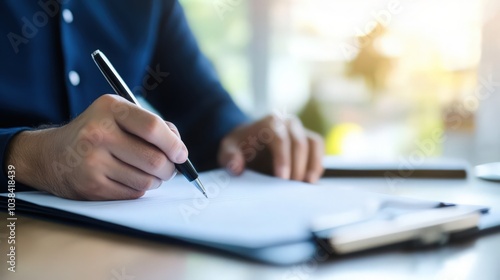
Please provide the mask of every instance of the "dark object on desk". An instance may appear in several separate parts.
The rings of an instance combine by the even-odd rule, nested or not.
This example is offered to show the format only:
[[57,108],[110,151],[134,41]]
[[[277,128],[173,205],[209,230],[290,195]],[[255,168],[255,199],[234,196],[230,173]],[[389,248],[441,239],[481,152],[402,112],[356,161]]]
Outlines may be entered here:
[[431,159],[427,159],[421,164],[412,164],[407,161],[389,161],[359,161],[347,160],[335,157],[326,157],[323,164],[325,171],[323,177],[354,177],[358,178],[363,177],[419,178],[432,178],[455,179],[463,179],[467,177],[468,163],[462,160]]

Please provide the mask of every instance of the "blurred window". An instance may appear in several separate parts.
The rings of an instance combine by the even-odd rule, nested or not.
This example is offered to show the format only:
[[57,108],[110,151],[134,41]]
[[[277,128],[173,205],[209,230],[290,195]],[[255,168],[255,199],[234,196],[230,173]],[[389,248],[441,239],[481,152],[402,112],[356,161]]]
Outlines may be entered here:
[[[447,154],[446,148],[454,151],[453,135],[468,138],[474,129],[474,115],[479,103],[471,97],[478,82],[477,71],[481,55],[482,10],[484,1],[457,0],[418,1],[412,0],[273,0],[182,0],[191,24],[205,53],[213,60],[224,84],[239,103],[249,112],[274,111],[298,113],[307,126],[326,136],[327,153],[352,157],[394,157],[419,151],[428,156]],[[443,133],[449,134],[447,145],[443,145]]]

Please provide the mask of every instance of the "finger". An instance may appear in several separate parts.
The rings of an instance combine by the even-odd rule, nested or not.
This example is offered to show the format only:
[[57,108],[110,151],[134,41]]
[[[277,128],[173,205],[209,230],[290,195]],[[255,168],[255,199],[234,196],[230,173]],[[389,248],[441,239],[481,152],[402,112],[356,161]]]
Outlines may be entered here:
[[307,167],[307,171],[305,177],[305,181],[312,183],[316,182],[322,175],[324,171],[323,163],[322,163],[324,152],[324,143],[322,138],[318,134],[308,131],[307,133],[309,145],[309,154]]
[[110,160],[109,167],[110,167],[106,174],[108,178],[138,191],[147,191],[152,189],[156,189],[162,184],[162,180],[145,172],[127,164],[117,159],[110,155],[111,159]]
[[114,140],[107,147],[112,155],[121,161],[138,169],[144,172],[164,180],[169,180],[175,171],[175,166],[160,149],[136,136],[118,129],[117,134]]
[[166,121],[165,120],[166,125],[170,128],[173,133],[181,139],[181,136],[178,129],[173,123]]
[[[123,99],[119,105],[123,107],[119,110],[113,110],[115,120],[119,125],[121,127],[130,133],[135,135],[154,145],[164,152],[172,162],[179,163],[183,163],[187,160],[188,154],[187,148],[181,140],[160,117],[129,102]],[[126,110],[126,114],[122,112]]]
[[145,193],[145,191],[140,191],[129,187],[121,183],[109,178],[105,178],[106,182],[105,181],[106,188],[101,192],[99,192],[92,197],[91,200],[127,200],[136,199],[142,197]]
[[90,184],[85,185],[81,190],[74,198],[78,200],[126,200],[139,198],[145,194],[145,191],[139,191],[107,177],[105,174],[101,174],[98,179],[95,180],[93,184],[89,185]]
[[308,140],[304,129],[300,121],[296,118],[290,118],[288,121],[288,130],[291,142],[291,180],[304,181],[308,162],[308,157],[309,147]]
[[219,149],[218,158],[219,165],[225,168],[229,172],[234,175],[240,175],[244,171],[245,167],[245,162],[242,150],[241,150],[236,141],[230,139],[226,139],[221,142],[221,144]]
[[275,176],[285,179],[290,179],[291,168],[290,149],[291,149],[290,138],[286,124],[282,120],[275,116],[271,116],[263,120],[265,121],[265,126],[270,126],[273,132],[274,136],[273,140],[268,145],[269,149],[271,153],[273,163],[273,167]]

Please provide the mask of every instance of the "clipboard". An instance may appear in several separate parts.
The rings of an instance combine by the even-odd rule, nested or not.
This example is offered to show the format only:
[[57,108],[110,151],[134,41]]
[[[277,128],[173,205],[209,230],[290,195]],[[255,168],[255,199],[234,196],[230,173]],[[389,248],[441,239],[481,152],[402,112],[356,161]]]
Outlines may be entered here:
[[[173,209],[169,203],[175,203],[193,195],[188,183],[180,178],[169,185],[149,193],[142,199],[131,201],[105,202],[81,202],[67,200],[39,192],[16,193],[16,213],[102,230],[173,244],[191,245],[208,250],[271,264],[286,265],[305,262],[315,257],[319,250],[327,249],[333,255],[342,255],[392,245],[421,244],[444,244],[451,241],[476,236],[487,231],[500,228],[500,217],[491,214],[487,207],[458,205],[404,198],[368,192],[310,185],[302,183],[286,181],[250,172],[241,177],[230,178],[232,185],[227,187],[219,199],[211,200],[218,205],[207,212],[223,208],[222,214],[228,210],[247,215],[243,218],[239,213],[235,218],[243,223],[249,223],[244,231],[246,236],[235,236],[242,230],[233,226],[219,228],[215,239],[199,230],[209,229],[214,233],[221,224],[208,224],[212,228],[192,226],[180,231],[176,229],[178,222],[171,219],[176,217],[170,212],[170,218],[161,221],[154,219],[149,223],[136,211],[144,211],[148,207],[159,217],[164,217],[165,213]],[[463,213],[466,224],[448,224],[448,220],[439,220],[426,227],[430,230],[414,232],[411,238],[394,240],[394,242],[372,242],[368,245],[359,246],[360,242],[388,236],[388,234],[359,238],[354,242],[342,244],[329,242],[332,238],[339,235],[332,234],[341,227],[357,225],[359,231],[368,231],[370,222],[383,221],[389,229],[394,218],[429,210],[443,210],[453,208],[454,213],[448,213],[450,218]],[[258,226],[275,230],[273,239],[261,236],[267,230],[254,226],[260,220],[268,221]],[[8,194],[0,194],[0,211],[6,211],[8,207]],[[431,238],[419,238],[424,235],[429,236],[429,232],[437,232],[449,238],[437,238],[429,242],[421,242]],[[362,208],[367,197],[369,202],[376,198],[381,202]],[[345,204],[346,213],[328,209],[338,209],[338,204]],[[211,182],[210,174],[204,173],[204,181]],[[328,222],[321,227],[317,227],[318,219]],[[236,208],[246,203],[243,213]],[[219,222],[225,223],[228,217],[222,217]],[[273,207],[263,211],[266,203]],[[316,214],[299,216],[308,211]],[[294,211],[298,215],[289,216],[290,211]],[[163,229],[165,223],[170,223],[170,227]],[[239,199],[235,194],[241,195]]]
[[447,244],[451,240],[455,240],[468,234],[477,234],[480,230],[481,217],[488,213],[489,209],[477,206],[462,206],[450,204],[443,204],[438,207],[415,212],[383,215],[381,210],[376,216],[356,218],[348,222],[339,221],[338,217],[321,217],[313,222],[312,231],[316,241],[320,244],[326,245],[326,249],[337,255],[350,254],[389,246],[400,245],[415,247],[421,247]]
[[[436,245],[444,245],[450,242],[478,236],[482,233],[492,230],[500,229],[500,216],[488,216],[488,209],[480,206],[460,206],[444,204],[438,208],[405,214],[396,219],[358,221],[347,225],[331,224],[335,219],[325,224],[332,217],[320,217],[311,224],[311,237],[302,240],[288,241],[255,248],[245,248],[232,246],[176,236],[165,236],[72,213],[40,206],[35,204],[23,201],[18,201],[17,213],[69,224],[120,233],[140,238],[180,245],[193,245],[206,250],[236,256],[255,261],[279,265],[288,265],[305,262],[313,258],[319,250],[325,250],[332,256],[339,256],[392,246],[396,248]],[[436,214],[440,214],[435,217],[418,225],[413,224],[413,219],[422,216],[432,217]],[[1,196],[0,201],[0,209],[5,211],[7,203],[6,197]],[[371,229],[386,228],[390,230],[384,232]],[[362,235],[358,233],[371,233]]]

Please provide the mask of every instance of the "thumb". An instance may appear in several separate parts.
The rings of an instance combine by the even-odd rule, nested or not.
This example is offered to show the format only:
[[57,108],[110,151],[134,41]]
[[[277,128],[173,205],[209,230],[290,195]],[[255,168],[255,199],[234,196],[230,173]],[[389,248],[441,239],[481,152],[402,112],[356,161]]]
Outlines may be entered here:
[[221,167],[223,167],[230,173],[234,175],[240,175],[244,171],[245,167],[245,162],[244,158],[243,153],[235,141],[227,140],[223,140],[219,149],[218,156],[218,161]]

